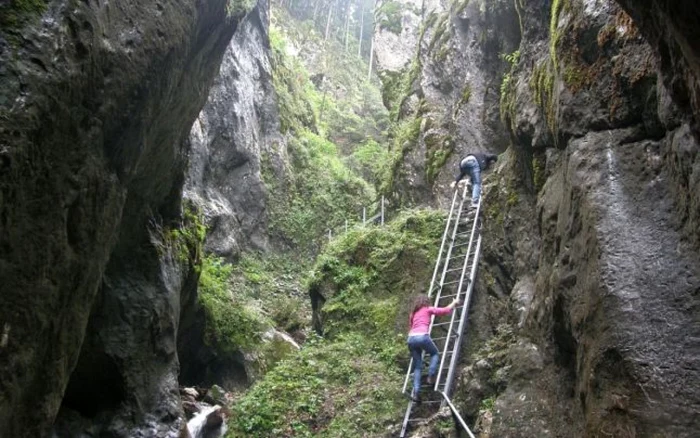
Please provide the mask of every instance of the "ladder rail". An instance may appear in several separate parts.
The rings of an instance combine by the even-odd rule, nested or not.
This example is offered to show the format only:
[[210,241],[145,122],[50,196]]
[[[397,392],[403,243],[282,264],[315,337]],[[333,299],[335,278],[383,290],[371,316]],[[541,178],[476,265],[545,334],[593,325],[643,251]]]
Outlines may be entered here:
[[443,396],[444,400],[451,410],[464,430],[466,431],[470,438],[476,438],[468,427],[456,408],[447,395],[442,390],[438,392]]
[[430,284],[429,297],[431,296],[439,268],[440,262],[442,261],[441,256],[442,255],[450,226],[450,219],[452,216],[456,202],[458,193],[455,191],[452,202],[450,210],[443,234],[441,245],[438,254],[438,259],[435,265],[433,273]]
[[[464,279],[469,268],[469,280],[465,290],[463,303],[452,312],[449,323],[441,323],[437,325],[443,326],[447,325],[448,330],[444,338],[444,346],[440,364],[433,389],[443,397],[443,402],[433,401],[429,403],[440,403],[441,407],[447,404],[462,427],[469,434],[470,438],[475,438],[449,398],[455,376],[455,372],[468,313],[477,270],[481,247],[480,223],[479,218],[482,197],[480,197],[475,209],[470,232],[458,232],[460,221],[464,208],[464,202],[468,187],[465,185],[458,208],[455,212],[458,192],[455,191],[434,270],[428,295],[430,298],[436,292],[434,303],[438,306],[443,294],[447,272],[456,272],[460,269],[450,269],[450,264],[452,260],[464,259],[456,291],[452,296],[460,297],[464,286]],[[404,416],[400,437],[405,438],[411,423],[422,419],[411,419],[415,403],[412,396]],[[466,253],[452,258],[452,252],[455,247],[456,238],[460,235],[460,239],[469,233],[469,240]],[[411,358],[405,378],[402,392],[406,393],[413,366],[413,359]],[[446,255],[443,257],[450,227],[454,219],[454,223]],[[432,330],[435,325],[435,316],[433,315],[430,322],[429,333],[432,334]],[[457,310],[461,312],[456,333],[455,326]],[[435,282],[442,263],[442,270],[438,286]],[[444,384],[440,382],[444,370],[448,371]],[[450,354],[449,366],[445,367],[445,358]]]
[[[440,287],[435,301],[435,305],[437,306],[440,298],[447,274],[447,271],[449,267],[452,251],[454,248],[454,244],[457,233],[459,227],[459,223],[464,206],[464,194],[463,194],[460,201],[458,210],[456,212],[456,217],[454,221],[453,229],[450,241],[450,245],[445,259],[447,263],[444,263],[439,285]],[[455,190],[455,199],[459,191]],[[466,186],[464,190],[466,194]],[[452,218],[450,215],[450,220]],[[449,226],[449,220],[448,223]]]
[[[465,296],[465,300],[457,334],[457,338],[455,340],[449,368],[443,391],[448,395],[451,393],[452,385],[454,380],[456,368],[459,357],[459,348],[460,350],[467,318],[470,305],[471,297],[473,290],[474,282],[470,280]],[[475,278],[478,267],[478,263],[477,262],[481,247],[481,235],[479,235],[477,242],[477,248],[475,261],[472,265],[471,272],[471,278]]]
[[[463,264],[457,291],[457,298],[461,295],[464,283],[465,275],[469,266],[471,251],[479,223],[479,209],[481,202],[481,197],[477,205],[477,209],[474,216],[468,247]],[[452,336],[445,343],[440,361],[440,368],[436,377],[434,390],[437,390],[441,380],[442,374],[442,369],[451,344]],[[451,335],[457,311],[452,312],[450,323],[449,332]],[[471,288],[474,281],[473,272],[470,272],[469,283],[468,281],[467,289]],[[469,305],[465,302],[461,307],[462,314],[460,320],[464,318],[465,309]],[[471,259],[472,265],[476,265],[478,260],[478,253]],[[461,321],[460,326],[457,332],[457,337],[461,336]],[[479,232],[478,241],[481,237]],[[451,363],[454,359],[454,352]],[[448,371],[448,376],[450,375],[450,371]]]
[[[444,259],[445,261],[440,279],[439,288],[436,295],[435,306],[439,302],[442,291],[447,269],[449,265],[450,257],[454,244],[455,238],[464,204],[464,193],[459,202],[459,206],[457,210],[454,209],[458,196],[458,190],[454,191],[453,199],[444,232],[440,250],[435,266],[428,294],[430,299],[435,286],[434,282],[441,263]],[[443,260],[442,253],[446,242],[449,229],[452,222],[452,217],[456,212],[456,218],[454,221],[454,225],[447,254]],[[405,376],[402,393],[406,393],[410,379],[411,371],[413,368],[413,358],[410,358],[409,365]],[[432,314],[428,333],[432,333],[432,328],[436,317]],[[466,194],[466,186],[464,190]]]

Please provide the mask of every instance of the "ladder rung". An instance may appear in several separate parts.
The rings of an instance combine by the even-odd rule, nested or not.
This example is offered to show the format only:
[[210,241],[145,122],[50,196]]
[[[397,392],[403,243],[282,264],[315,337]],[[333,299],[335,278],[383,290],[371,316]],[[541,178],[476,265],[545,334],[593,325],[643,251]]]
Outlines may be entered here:
[[[451,294],[449,295],[445,295],[440,297],[440,299],[447,298],[452,298],[462,294]],[[456,311],[458,309],[462,306],[455,308]]]

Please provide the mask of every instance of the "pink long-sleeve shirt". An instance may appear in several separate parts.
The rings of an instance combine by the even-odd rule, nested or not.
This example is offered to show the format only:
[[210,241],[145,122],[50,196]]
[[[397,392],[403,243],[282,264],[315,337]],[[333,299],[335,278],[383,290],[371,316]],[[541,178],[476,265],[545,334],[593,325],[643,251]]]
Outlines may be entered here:
[[442,308],[438,307],[422,307],[412,315],[411,321],[411,327],[408,335],[411,336],[428,334],[431,320],[431,315],[435,315],[438,316],[450,314],[453,309],[446,307]]

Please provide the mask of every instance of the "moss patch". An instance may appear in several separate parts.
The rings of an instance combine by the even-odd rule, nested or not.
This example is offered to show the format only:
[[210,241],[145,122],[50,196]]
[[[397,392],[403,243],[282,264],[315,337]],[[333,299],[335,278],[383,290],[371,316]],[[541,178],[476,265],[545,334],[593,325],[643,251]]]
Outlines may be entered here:
[[270,325],[256,308],[251,300],[231,287],[231,278],[233,270],[233,266],[218,258],[211,256],[206,256],[203,261],[198,288],[200,304],[204,310],[206,317],[205,342],[223,354],[234,355],[242,351],[252,351],[261,341],[263,333]]
[[4,31],[9,30],[18,29],[22,27],[26,24],[39,18],[47,10],[47,1],[43,0],[11,0],[0,7],[0,30]]
[[389,31],[398,35],[402,30],[402,6],[399,2],[391,0],[384,0],[380,6],[375,12],[375,20],[378,24],[380,29]]
[[286,436],[309,437],[354,437],[379,436],[401,416],[405,401],[400,392],[402,379],[408,360],[405,337],[408,298],[422,286],[427,287],[432,270],[432,262],[444,225],[444,212],[423,210],[404,213],[384,227],[371,227],[353,230],[331,243],[317,260],[309,286],[311,293],[323,293],[326,300],[321,310],[325,339],[311,337],[299,355],[282,361],[232,408],[228,437],[267,437]]
[[359,221],[363,206],[370,205],[374,198],[374,190],[367,182],[349,168],[341,158],[336,145],[324,138],[307,130],[300,130],[289,140],[288,147],[291,168],[285,178],[268,171],[263,172],[264,182],[268,188],[268,200],[270,224],[271,231],[300,252],[315,253],[324,241],[327,230],[341,227],[347,219]]

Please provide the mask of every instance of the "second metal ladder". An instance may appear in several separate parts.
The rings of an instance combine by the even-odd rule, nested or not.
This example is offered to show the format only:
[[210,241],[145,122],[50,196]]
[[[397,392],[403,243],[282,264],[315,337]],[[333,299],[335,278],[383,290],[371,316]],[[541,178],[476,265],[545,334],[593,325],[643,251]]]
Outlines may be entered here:
[[[468,194],[468,188],[465,183],[463,190],[455,190],[433,274],[428,295],[434,300],[434,307],[446,307],[455,298],[459,298],[461,302],[448,317],[431,320],[430,334],[440,353],[440,361],[434,384],[421,386],[426,398],[419,403],[409,401],[404,417],[400,437],[405,438],[410,427],[418,423],[425,422],[442,407],[446,405],[450,408],[470,437],[474,437],[450,400],[461,343],[466,325],[473,286],[475,280],[481,246],[481,228],[480,213],[482,196],[476,206],[472,208]],[[410,395],[412,391],[413,360],[410,361],[403,387],[403,392]]]

